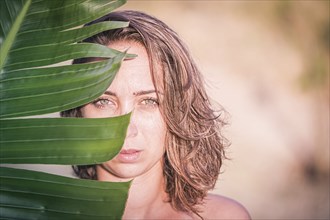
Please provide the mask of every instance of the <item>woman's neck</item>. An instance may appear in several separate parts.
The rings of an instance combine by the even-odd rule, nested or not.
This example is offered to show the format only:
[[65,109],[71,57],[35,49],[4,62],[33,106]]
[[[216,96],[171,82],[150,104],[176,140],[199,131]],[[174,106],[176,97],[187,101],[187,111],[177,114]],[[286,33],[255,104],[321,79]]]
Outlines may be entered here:
[[146,173],[142,176],[136,177],[133,181],[129,193],[129,195],[124,214],[123,219],[145,219],[149,217],[155,217],[163,206],[168,205],[169,207],[170,203],[166,203],[166,194],[164,190],[164,179],[162,171],[162,166],[160,162],[152,168]]

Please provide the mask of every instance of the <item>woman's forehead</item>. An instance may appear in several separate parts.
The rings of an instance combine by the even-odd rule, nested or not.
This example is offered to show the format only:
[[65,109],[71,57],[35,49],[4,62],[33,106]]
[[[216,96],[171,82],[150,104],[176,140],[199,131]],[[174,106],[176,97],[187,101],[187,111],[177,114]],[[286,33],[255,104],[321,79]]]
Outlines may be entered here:
[[[113,49],[137,55],[136,57],[132,58],[125,59],[122,66],[127,69],[129,68],[131,69],[127,71],[146,71],[149,73],[152,80],[155,85],[157,91],[162,92],[163,84],[163,67],[154,56],[150,59],[147,50],[143,44],[139,42],[131,40],[121,40],[112,42],[107,46]],[[133,65],[124,65],[129,63]],[[152,60],[152,65],[149,61]]]

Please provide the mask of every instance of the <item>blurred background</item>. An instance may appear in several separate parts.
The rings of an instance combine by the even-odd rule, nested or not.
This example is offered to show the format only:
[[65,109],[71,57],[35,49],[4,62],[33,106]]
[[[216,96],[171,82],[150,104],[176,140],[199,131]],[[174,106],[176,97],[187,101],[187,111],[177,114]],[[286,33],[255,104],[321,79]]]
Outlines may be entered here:
[[[202,0],[198,1],[128,0],[127,4],[119,9],[130,9],[144,11],[161,19],[176,31],[186,43],[204,75],[208,90],[212,98],[228,111],[230,125],[225,128],[225,135],[232,142],[227,155],[232,159],[226,161],[214,192],[237,200],[249,210],[253,219],[329,219],[329,92],[329,0],[293,1],[238,1]],[[64,175],[71,175],[71,167],[47,166],[38,167],[30,164],[30,169],[45,170]]]
[[197,63],[204,74],[211,97],[228,111],[230,124],[226,129],[226,136],[231,142],[228,154],[232,159],[226,162],[214,192],[236,199],[246,206],[254,219],[329,219],[329,54],[329,1],[222,1],[218,0],[208,1],[173,1],[130,0],[122,9],[141,10],[157,17],[162,20],[175,30],[187,44]]

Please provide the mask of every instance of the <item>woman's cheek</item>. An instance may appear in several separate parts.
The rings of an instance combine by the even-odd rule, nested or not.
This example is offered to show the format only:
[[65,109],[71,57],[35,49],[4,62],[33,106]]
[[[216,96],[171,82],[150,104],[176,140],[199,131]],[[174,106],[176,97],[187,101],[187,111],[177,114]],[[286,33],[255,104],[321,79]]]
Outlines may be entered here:
[[134,112],[137,121],[146,129],[150,130],[151,134],[155,134],[160,132],[160,134],[164,133],[165,131],[165,124],[161,114],[160,114],[159,110],[147,111],[140,109],[135,109]]

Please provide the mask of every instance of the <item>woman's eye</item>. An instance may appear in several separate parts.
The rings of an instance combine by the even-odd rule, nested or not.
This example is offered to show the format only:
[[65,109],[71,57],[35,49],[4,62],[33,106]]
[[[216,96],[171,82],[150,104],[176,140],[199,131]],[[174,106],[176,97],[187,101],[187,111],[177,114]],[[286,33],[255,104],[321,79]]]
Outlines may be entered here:
[[104,99],[100,98],[102,99],[98,99],[93,102],[94,105],[98,108],[106,108],[113,107],[114,105],[114,103],[110,100],[108,99]]
[[152,107],[157,106],[158,106],[159,103],[158,103],[157,99],[151,98],[146,98],[148,99],[143,99],[141,103],[141,104]]
[[103,105],[105,105],[109,104],[110,101],[106,99],[101,99],[103,100],[99,100],[99,103]]

